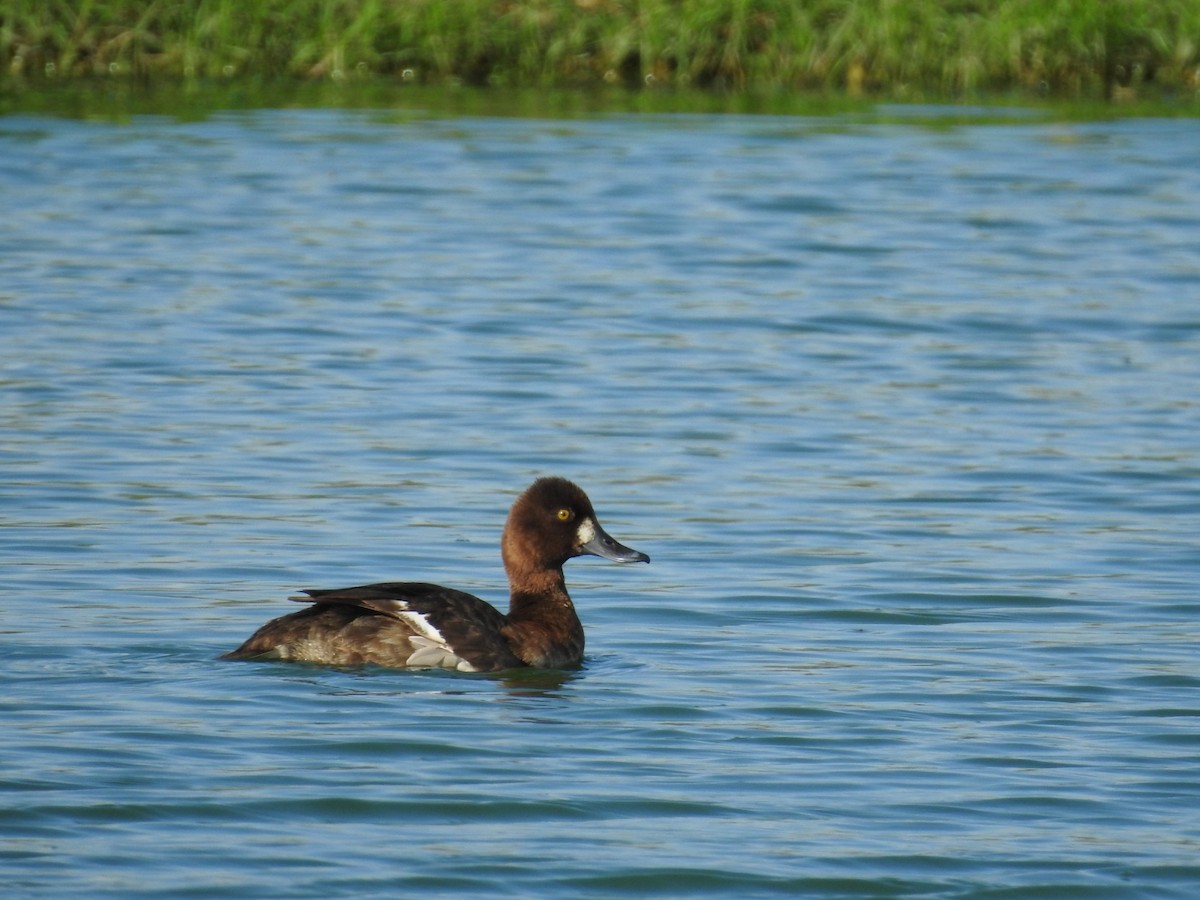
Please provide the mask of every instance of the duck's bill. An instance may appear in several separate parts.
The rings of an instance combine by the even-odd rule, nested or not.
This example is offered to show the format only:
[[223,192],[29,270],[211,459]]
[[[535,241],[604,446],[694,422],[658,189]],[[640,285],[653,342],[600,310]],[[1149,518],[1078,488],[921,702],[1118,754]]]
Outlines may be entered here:
[[648,555],[624,545],[615,540],[602,529],[599,524],[589,520],[580,530],[581,544],[579,553],[594,555],[617,562],[650,562]]

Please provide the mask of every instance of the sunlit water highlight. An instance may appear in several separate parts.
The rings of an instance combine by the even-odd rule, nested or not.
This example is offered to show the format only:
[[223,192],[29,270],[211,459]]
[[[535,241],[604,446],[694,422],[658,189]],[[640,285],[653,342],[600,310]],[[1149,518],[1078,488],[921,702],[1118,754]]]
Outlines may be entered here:
[[[428,896],[1193,897],[1200,886],[1200,399],[1200,122],[927,126],[836,118],[656,116],[537,121],[298,110],[115,124],[28,117],[0,118],[0,397],[2,518],[0,877],[6,896]],[[497,538],[509,502],[535,474],[566,474],[587,487],[609,532],[654,557],[648,568],[573,561],[567,575],[589,635],[582,671],[489,677],[216,662],[298,589],[388,579],[436,580],[504,602]]]

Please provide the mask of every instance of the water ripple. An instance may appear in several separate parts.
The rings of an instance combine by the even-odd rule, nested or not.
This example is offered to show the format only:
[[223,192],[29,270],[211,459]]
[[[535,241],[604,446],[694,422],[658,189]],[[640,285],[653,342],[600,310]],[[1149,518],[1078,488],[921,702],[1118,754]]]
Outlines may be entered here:
[[[1191,897],[1200,883],[1195,660],[1200,519],[1200,325],[1191,288],[1200,269],[1196,122],[870,124],[842,119],[612,116],[568,123],[289,109],[182,122],[141,117],[124,124],[11,117],[1,122],[0,325],[13,344],[0,362],[0,535],[5,574],[0,876],[13,896],[502,896]],[[484,675],[227,664],[215,660],[302,589],[400,577],[445,582],[504,603],[498,536],[514,492],[547,471],[575,477],[590,490],[607,528],[655,559],[637,570],[573,560],[567,576],[588,631],[589,658],[579,672]]]

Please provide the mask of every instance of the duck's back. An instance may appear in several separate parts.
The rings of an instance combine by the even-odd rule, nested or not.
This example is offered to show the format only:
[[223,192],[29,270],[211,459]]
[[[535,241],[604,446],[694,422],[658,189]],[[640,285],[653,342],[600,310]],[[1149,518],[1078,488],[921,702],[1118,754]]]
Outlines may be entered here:
[[305,609],[270,621],[224,658],[237,659],[282,659],[345,666],[372,664],[391,667],[442,667],[468,671],[490,671],[525,665],[513,652],[506,637],[507,617],[478,597],[437,585],[421,583],[382,583],[341,589],[308,591],[293,599],[313,604]]

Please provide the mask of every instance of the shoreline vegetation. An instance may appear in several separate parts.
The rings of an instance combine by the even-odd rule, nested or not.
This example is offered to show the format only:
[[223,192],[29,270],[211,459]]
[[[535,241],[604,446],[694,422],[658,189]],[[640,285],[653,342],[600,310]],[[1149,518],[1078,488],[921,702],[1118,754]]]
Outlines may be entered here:
[[1200,0],[513,0],[191,0],[147,3],[142,0],[9,0],[0,11],[0,89],[10,92],[99,78],[162,83],[242,78],[347,81],[383,77],[417,84],[521,88],[662,87],[726,91],[812,91],[959,96],[988,92],[1025,91],[1060,97],[1131,99],[1142,93],[1168,94],[1191,101],[1200,95]]

